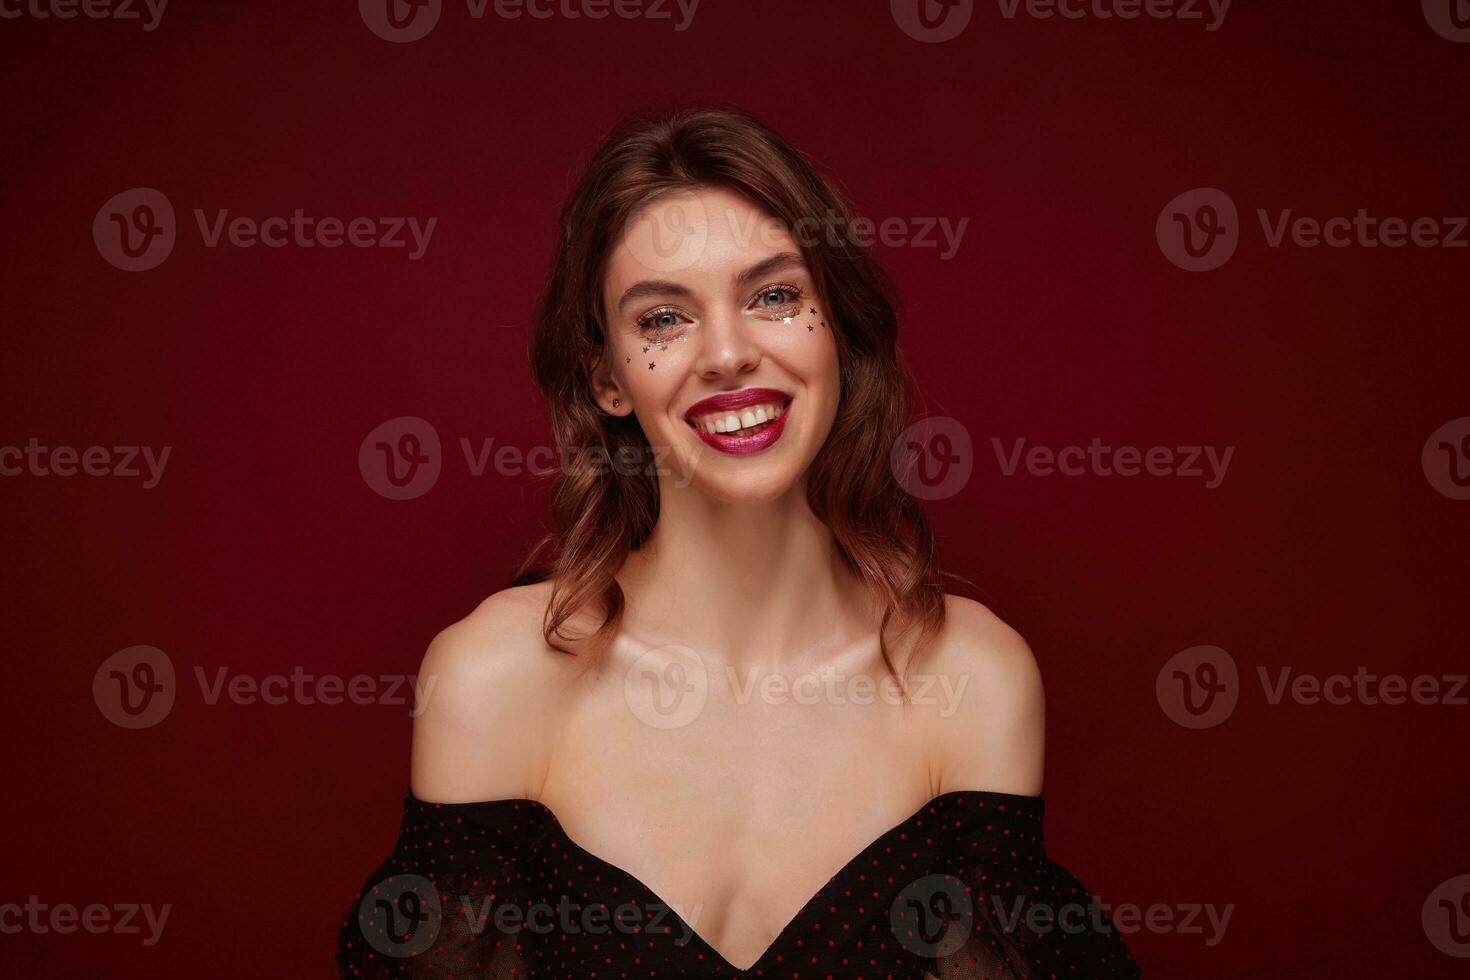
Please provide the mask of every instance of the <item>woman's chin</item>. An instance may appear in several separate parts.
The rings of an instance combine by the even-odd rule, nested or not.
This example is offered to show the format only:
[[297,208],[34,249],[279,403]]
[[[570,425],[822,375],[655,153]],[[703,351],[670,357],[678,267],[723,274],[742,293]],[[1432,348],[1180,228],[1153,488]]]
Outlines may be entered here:
[[732,473],[716,474],[708,471],[707,467],[703,471],[696,469],[694,479],[688,482],[688,488],[719,502],[730,504],[761,505],[777,501],[789,493],[796,481],[796,474],[784,472],[757,472],[755,467],[744,473]]

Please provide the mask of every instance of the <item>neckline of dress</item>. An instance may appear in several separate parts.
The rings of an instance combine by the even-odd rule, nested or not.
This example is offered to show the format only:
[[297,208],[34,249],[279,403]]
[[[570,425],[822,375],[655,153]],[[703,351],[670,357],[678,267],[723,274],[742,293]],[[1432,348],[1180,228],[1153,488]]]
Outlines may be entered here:
[[411,800],[425,806],[444,808],[487,808],[505,805],[529,804],[542,811],[549,818],[561,840],[593,863],[624,878],[652,898],[657,905],[668,910],[684,933],[717,960],[721,968],[737,976],[749,974],[761,968],[798,924],[824,890],[887,839],[904,830],[948,798],[980,796],[1013,804],[1020,810],[1043,807],[1045,795],[1029,796],[998,791],[966,789],[945,791],[931,798],[911,814],[870,841],[827,878],[785,923],[771,942],[749,966],[741,968],[735,965],[687,922],[675,906],[665,900],[638,876],[588,849],[570,836],[554,810],[543,802],[526,797],[513,797],[491,800],[441,803],[419,799],[410,788],[405,795]]

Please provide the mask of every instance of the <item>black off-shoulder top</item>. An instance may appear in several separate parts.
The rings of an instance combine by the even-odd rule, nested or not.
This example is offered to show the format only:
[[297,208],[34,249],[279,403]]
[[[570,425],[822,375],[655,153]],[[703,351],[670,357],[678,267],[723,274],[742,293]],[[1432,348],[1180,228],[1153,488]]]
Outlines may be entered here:
[[727,961],[679,914],[637,878],[575,844],[548,807],[527,798],[452,804],[427,803],[406,792],[400,832],[392,855],[370,876],[347,911],[338,936],[337,963],[341,977],[518,980],[525,978],[738,978],[920,980],[927,973],[944,980],[1132,979],[1142,975],[1116,930],[1080,882],[1047,856],[1042,836],[1043,798],[979,791],[953,791],[938,796],[866,846],[812,896],[753,965],[742,971]]

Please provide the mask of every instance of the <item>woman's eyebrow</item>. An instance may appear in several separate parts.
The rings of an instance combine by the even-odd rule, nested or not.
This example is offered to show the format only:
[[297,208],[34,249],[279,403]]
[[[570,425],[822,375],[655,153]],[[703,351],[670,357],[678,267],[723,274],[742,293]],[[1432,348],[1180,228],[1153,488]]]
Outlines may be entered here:
[[[802,256],[794,252],[781,252],[767,258],[738,273],[732,280],[736,288],[745,288],[770,275],[796,267],[804,268],[805,264]],[[692,291],[684,285],[669,280],[641,280],[624,291],[618,301],[617,308],[621,314],[631,301],[654,295],[668,295],[686,298],[692,296]]]
[[693,294],[687,287],[671,281],[657,280],[643,280],[634,284],[624,291],[618,302],[617,308],[621,314],[629,302],[646,296],[659,295],[672,295],[684,298],[689,298]]
[[735,277],[734,282],[737,288],[743,288],[755,284],[755,282],[775,273],[795,267],[804,268],[805,263],[801,255],[793,252],[781,252],[753,265]]

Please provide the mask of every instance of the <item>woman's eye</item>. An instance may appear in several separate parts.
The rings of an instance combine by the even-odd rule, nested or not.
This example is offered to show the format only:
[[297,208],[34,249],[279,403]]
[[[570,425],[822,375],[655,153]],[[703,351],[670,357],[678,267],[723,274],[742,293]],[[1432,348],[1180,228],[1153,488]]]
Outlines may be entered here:
[[800,297],[800,290],[793,286],[782,285],[769,287],[756,296],[756,309],[767,312],[781,310],[795,304]]
[[670,309],[652,311],[639,318],[637,322],[640,329],[645,333],[657,335],[667,334],[679,328],[682,318],[678,311]]

